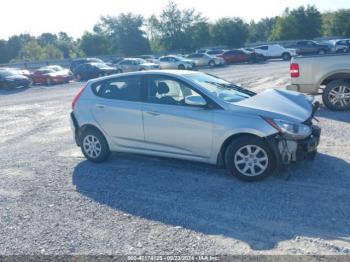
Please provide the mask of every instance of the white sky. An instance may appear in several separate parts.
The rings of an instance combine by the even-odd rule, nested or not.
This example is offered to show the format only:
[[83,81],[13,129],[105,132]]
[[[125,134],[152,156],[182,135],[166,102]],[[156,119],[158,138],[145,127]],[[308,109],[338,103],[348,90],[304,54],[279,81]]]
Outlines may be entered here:
[[[100,15],[117,15],[123,12],[129,12],[141,14],[147,17],[153,14],[159,14],[164,6],[168,3],[168,0],[77,0],[2,0],[0,16],[0,39],[6,39],[11,35],[23,33],[29,33],[35,35],[39,35],[44,32],[58,33],[60,31],[66,31],[70,36],[78,37],[82,35],[85,30],[91,31],[93,26],[99,19]],[[350,8],[350,0],[239,0],[173,0],[182,8],[194,8],[212,21],[225,16],[236,16],[241,17],[247,21],[253,20],[257,21],[264,17],[268,17],[280,15],[286,7],[294,8],[301,5],[314,4],[320,11],[333,10],[341,8]]]

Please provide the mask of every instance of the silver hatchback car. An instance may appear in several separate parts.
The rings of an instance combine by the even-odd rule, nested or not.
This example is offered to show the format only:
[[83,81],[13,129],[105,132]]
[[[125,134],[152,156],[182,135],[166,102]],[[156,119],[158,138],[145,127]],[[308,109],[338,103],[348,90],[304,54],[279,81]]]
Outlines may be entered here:
[[313,115],[317,109],[317,104],[312,104],[312,98],[299,93],[278,89],[270,89],[258,94],[211,75],[198,72],[173,70],[175,71],[149,71],[121,74],[90,80],[74,99],[72,105],[71,121],[75,139],[86,158],[94,162],[101,162],[107,159],[111,151],[128,152],[198,161],[226,167],[234,176],[247,181],[261,180],[285,165],[306,158],[313,159],[316,153],[320,137],[320,128],[312,124]]

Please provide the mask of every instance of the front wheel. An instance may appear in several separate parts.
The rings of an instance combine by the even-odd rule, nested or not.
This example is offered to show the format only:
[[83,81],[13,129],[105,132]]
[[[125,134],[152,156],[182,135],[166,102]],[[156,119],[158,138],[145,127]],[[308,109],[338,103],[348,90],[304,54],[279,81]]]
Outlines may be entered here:
[[185,70],[185,66],[181,64],[178,66],[179,71],[180,70]]
[[93,162],[99,163],[104,161],[107,160],[110,154],[110,150],[107,142],[105,138],[102,133],[97,130],[93,129],[87,129],[87,130],[83,132],[81,139],[81,148],[82,152],[87,159]]
[[329,83],[328,83],[326,87],[323,92],[322,97],[323,102],[329,110],[340,111],[349,110],[350,108],[350,82],[343,80],[335,80]]
[[210,60],[208,64],[209,67],[214,67],[215,65],[215,61],[211,60]]
[[227,148],[225,155],[225,159],[226,165],[229,170],[231,174],[242,180],[247,181],[258,181],[263,179],[270,175],[274,171],[276,164],[275,159],[271,150],[267,143],[263,140],[259,138],[251,136],[243,136],[234,140]]
[[326,51],[322,49],[323,50],[319,50],[318,54],[320,55],[324,55],[326,52]]

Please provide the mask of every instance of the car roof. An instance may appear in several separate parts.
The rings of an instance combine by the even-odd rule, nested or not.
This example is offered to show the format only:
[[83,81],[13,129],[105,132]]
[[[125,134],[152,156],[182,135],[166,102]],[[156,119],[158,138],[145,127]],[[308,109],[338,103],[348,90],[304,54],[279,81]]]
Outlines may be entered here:
[[171,76],[175,77],[179,76],[183,76],[191,74],[203,74],[202,72],[187,70],[151,70],[147,71],[141,71],[125,73],[121,73],[113,75],[106,76],[101,78],[95,79],[90,80],[89,83],[93,83],[98,82],[102,80],[106,80],[116,78],[114,77],[134,76],[156,75]]

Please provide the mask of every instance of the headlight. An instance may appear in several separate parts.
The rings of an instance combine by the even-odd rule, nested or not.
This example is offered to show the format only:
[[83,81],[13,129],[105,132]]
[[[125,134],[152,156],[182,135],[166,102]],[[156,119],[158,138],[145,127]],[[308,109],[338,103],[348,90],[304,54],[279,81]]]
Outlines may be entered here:
[[294,123],[278,119],[266,118],[264,118],[265,121],[269,123],[269,124],[280,132],[287,138],[297,140],[306,138],[311,135],[312,131],[310,127],[306,125],[298,123]]

